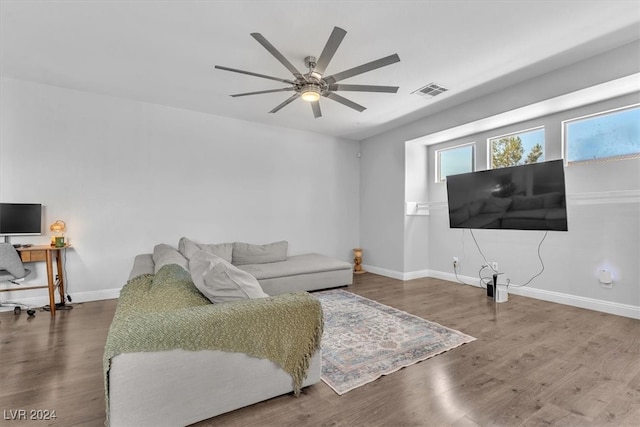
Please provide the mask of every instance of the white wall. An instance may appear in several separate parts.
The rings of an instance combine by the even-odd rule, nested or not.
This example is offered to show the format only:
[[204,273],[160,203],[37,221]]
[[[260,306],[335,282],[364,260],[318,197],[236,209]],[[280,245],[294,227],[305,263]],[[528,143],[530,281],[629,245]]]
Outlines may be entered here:
[[386,269],[401,270],[404,262],[404,243],[402,237],[404,233],[404,175],[398,174],[398,171],[403,171],[405,162],[404,147],[382,138],[361,145],[362,156],[361,160],[360,219],[360,246],[364,249],[363,258],[363,265]]
[[[640,158],[615,161],[576,164],[565,167],[565,175],[567,195],[568,232],[549,232],[541,248],[541,254],[545,267],[544,272],[525,289],[520,289],[521,293],[541,297],[550,292],[560,293],[571,297],[595,300],[590,307],[605,304],[637,307],[640,315],[640,267],[637,262],[640,257]],[[460,257],[461,269],[458,273],[469,282],[477,283],[478,270],[484,262],[468,231],[449,228],[445,183],[435,183],[431,172],[428,191],[431,206],[430,213],[429,267],[432,275],[453,279],[452,256]],[[640,103],[640,94],[636,93],[473,135],[428,147],[429,156],[428,169],[433,172],[436,150],[448,146],[476,141],[477,170],[487,170],[487,138],[539,126],[545,127],[545,160],[561,159],[561,121],[633,104]],[[513,284],[522,285],[542,269],[537,254],[537,248],[544,235],[543,231],[493,230],[475,230],[474,234],[488,261],[497,261],[502,273],[501,284],[509,278]],[[612,271],[615,284],[612,289],[603,288],[597,279],[600,268]]]
[[[422,229],[422,239],[415,237],[415,220],[405,218],[403,206],[405,201],[395,197],[408,191],[406,179],[415,173],[405,168],[414,162],[397,160],[403,156],[415,156],[417,152],[407,141],[523,107],[557,96],[590,87],[639,72],[638,53],[640,42],[635,42],[490,94],[362,141],[361,190],[360,208],[362,213],[360,227],[361,243],[368,257],[364,259],[365,269],[401,279],[443,273],[447,279],[452,279],[451,256],[461,256],[462,235],[449,231],[446,219],[446,197],[442,189],[430,188],[423,190],[423,197],[433,203],[427,232]],[[552,234],[548,238],[544,248],[553,248],[546,258],[545,285],[536,297],[544,297],[542,290],[551,289],[557,293],[553,298],[574,303],[582,299],[616,305],[627,304],[636,315],[640,315],[640,292],[637,286],[639,276],[637,262],[630,261],[638,256],[639,233],[637,203],[618,203],[614,214],[602,204],[614,200],[603,195],[581,195],[569,210],[569,234]],[[590,169],[575,167],[567,177],[568,193],[607,192],[614,188],[637,191],[639,183],[637,162],[631,162],[621,168],[617,166],[595,165]],[[484,231],[476,234],[502,266],[511,268],[513,282],[517,283],[528,277],[535,263],[522,265],[523,256],[537,258],[535,249],[540,238],[534,234],[504,234],[497,238],[487,238]],[[606,264],[624,271],[618,275],[625,282],[605,291],[593,284],[594,269],[600,268],[604,260],[613,260]],[[547,137],[556,142],[548,152],[552,155],[560,156],[559,130]],[[472,276],[478,260],[472,260],[471,265],[465,266],[464,274]],[[466,235],[465,252],[471,252],[473,243]],[[415,254],[424,254],[424,240],[428,240],[427,255],[421,258]],[[481,148],[477,153],[478,160],[487,157]],[[411,192],[412,197],[421,197],[415,188]],[[368,212],[375,212],[375,217],[364,219]],[[433,171],[428,169],[428,179],[432,181]],[[599,181],[595,177],[604,175],[606,179]],[[379,160],[385,157],[392,159],[386,162]],[[616,249],[614,241],[622,242]],[[517,125],[516,130],[528,127]],[[589,250],[573,251],[583,247]]]
[[[68,252],[67,272],[70,292],[74,300],[117,296],[111,290],[120,288],[125,282],[136,254],[150,251],[160,241],[176,245],[181,235],[203,242],[244,241],[258,243],[287,239],[290,255],[313,251],[351,261],[353,248],[359,245],[359,174],[358,143],[310,133],[266,126],[204,114],[3,78],[1,87],[0,162],[0,202],[36,202],[45,205],[45,226],[59,218],[67,222],[68,238],[75,248]],[[46,290],[17,292],[2,296],[16,299],[46,296]],[[12,238],[12,243],[45,243],[48,236]],[[37,277],[30,282],[43,282],[46,278],[43,265],[37,265]]]
[[[361,243],[366,255],[362,263],[369,268],[395,277],[404,273],[404,261],[405,233],[397,231],[404,228],[404,200],[399,196],[405,192],[405,143],[410,140],[519,108],[560,95],[576,91],[639,72],[638,53],[640,42],[633,42],[616,49],[526,81],[520,82],[503,90],[497,91],[449,109],[431,115],[362,141],[360,209],[362,213],[360,227]],[[517,81],[516,77],[506,76],[509,81]],[[447,104],[452,100],[446,98],[442,103]]]

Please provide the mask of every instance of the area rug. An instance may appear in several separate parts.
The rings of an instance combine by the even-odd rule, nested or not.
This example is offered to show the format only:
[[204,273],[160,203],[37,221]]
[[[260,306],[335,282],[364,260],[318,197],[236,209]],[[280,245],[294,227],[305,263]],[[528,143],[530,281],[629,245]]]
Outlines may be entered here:
[[343,394],[393,372],[475,340],[475,338],[454,330],[343,290],[331,290],[312,294],[321,301],[324,317],[324,331],[322,339],[322,372],[321,379],[339,395]]

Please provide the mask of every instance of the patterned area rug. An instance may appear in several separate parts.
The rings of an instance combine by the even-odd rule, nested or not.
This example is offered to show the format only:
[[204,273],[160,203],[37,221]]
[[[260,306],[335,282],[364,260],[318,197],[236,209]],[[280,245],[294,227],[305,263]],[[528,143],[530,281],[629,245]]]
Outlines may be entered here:
[[475,340],[475,338],[454,330],[343,290],[332,290],[312,294],[321,301],[324,315],[324,332],[322,340],[322,380],[339,395],[343,394],[393,372]]

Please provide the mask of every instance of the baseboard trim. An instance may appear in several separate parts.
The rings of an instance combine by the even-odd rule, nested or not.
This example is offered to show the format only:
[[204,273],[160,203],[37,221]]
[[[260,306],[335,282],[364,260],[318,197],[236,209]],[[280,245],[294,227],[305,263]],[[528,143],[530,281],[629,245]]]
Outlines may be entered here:
[[426,270],[414,271],[405,273],[392,270],[385,269],[373,266],[362,264],[363,269],[372,273],[395,279],[404,281],[409,280],[426,277],[429,277],[430,270]]
[[[119,298],[120,290],[122,289],[110,289],[93,291],[75,292],[71,292],[72,303],[79,303]],[[12,298],[4,297],[1,299],[5,302],[9,302],[18,303],[26,306],[35,307],[39,307],[50,304],[49,303],[48,295],[21,298],[18,292],[11,292]],[[9,311],[14,309],[10,306],[0,307],[0,311]],[[58,294],[56,300],[58,300]]]
[[510,287],[508,292],[513,294],[530,297],[551,302],[578,307],[636,319],[640,319],[640,306],[636,306],[600,300],[572,295],[551,291],[526,287],[516,288],[518,287]]
[[430,277],[431,270],[418,270],[420,271],[415,271],[404,273],[403,274],[404,279],[402,280],[411,280],[420,278],[429,277]]
[[[512,287],[509,287],[509,293],[533,298],[575,307],[587,309],[636,319],[640,319],[640,306],[637,306],[606,301],[529,287]],[[367,266],[367,270],[373,273],[400,280],[409,280],[428,277],[459,283],[471,286],[480,287],[480,282],[478,277],[465,276],[460,274],[456,275],[452,273],[434,270],[423,270],[405,273],[389,270],[381,269],[371,266]]]
[[404,281],[404,273],[392,270],[385,269],[373,266],[363,264],[362,266],[364,270],[372,273],[391,278]]
[[428,274],[421,277],[428,277],[440,279],[462,284],[478,287],[480,287],[480,282],[478,277],[465,276],[460,274],[456,275],[453,273],[444,272],[435,270],[427,270]]

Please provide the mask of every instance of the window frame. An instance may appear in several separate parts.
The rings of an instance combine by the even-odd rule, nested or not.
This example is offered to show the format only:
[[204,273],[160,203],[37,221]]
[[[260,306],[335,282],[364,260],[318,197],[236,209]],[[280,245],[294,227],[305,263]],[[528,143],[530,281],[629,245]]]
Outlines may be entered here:
[[613,114],[627,110],[640,109],[640,103],[638,103],[585,115],[561,121],[561,149],[565,167],[582,164],[596,163],[628,159],[640,158],[640,152],[637,153],[591,159],[585,160],[569,161],[568,151],[567,130],[567,125],[571,123]]
[[543,130],[543,156],[545,156],[546,150],[546,130],[545,125],[542,125],[533,127],[504,134],[490,137],[487,138],[487,170],[492,170],[497,169],[493,167],[492,154],[492,140],[496,140],[515,135],[518,135],[535,131],[539,130]]
[[447,151],[463,148],[471,146],[472,150],[471,152],[472,156],[471,162],[472,166],[472,170],[468,172],[474,172],[477,170],[476,141],[465,143],[439,149],[435,150],[435,183],[442,183],[446,182],[446,177],[440,179],[441,165],[441,153]]

